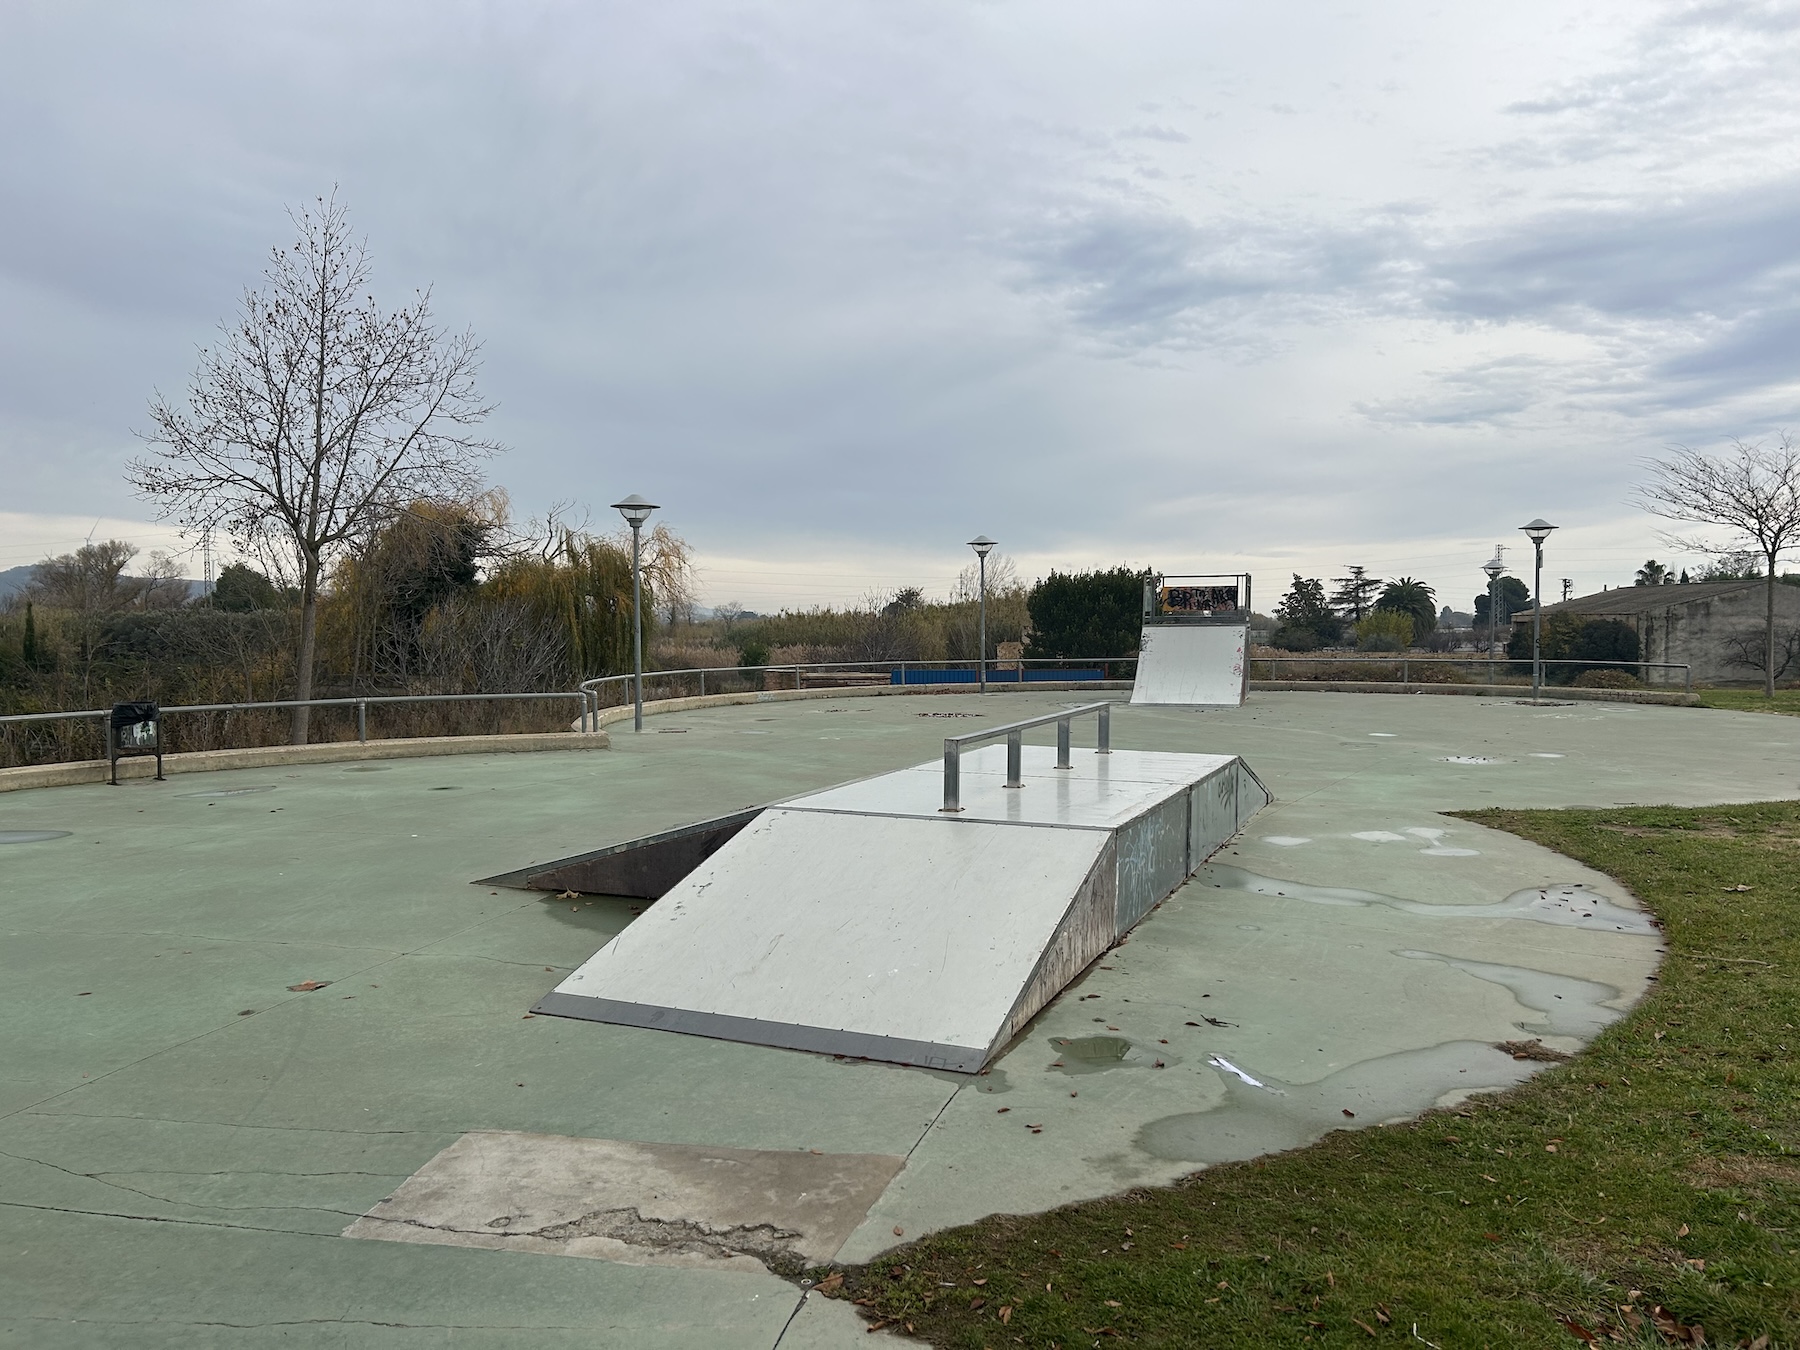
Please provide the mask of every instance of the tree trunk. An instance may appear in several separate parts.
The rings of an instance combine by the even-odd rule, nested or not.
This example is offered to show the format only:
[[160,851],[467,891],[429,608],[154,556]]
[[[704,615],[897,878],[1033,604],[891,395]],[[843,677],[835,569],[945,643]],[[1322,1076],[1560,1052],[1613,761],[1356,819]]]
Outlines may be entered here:
[[[301,628],[297,661],[294,696],[298,701],[312,698],[315,662],[318,590],[318,563],[308,560],[302,591]],[[304,706],[292,708],[290,744],[301,745],[307,744],[311,708]]]
[[1776,641],[1775,624],[1775,588],[1777,584],[1775,569],[1775,556],[1772,552],[1767,555],[1765,658],[1765,697],[1774,698],[1776,669],[1775,660]]

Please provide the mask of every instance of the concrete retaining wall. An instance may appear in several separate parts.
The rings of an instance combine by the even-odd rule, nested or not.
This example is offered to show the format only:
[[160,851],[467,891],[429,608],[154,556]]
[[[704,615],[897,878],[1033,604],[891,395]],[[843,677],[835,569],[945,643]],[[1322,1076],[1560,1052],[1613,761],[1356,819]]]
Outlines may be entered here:
[[[169,754],[164,757],[164,773],[171,775],[219,770],[273,767],[288,765],[489,753],[510,753],[552,750],[596,750],[608,748],[611,739],[603,732],[554,732],[389,739],[367,742],[331,742],[298,746],[271,746]],[[0,769],[0,792],[30,788],[107,782],[110,772],[106,761],[84,761]],[[154,757],[133,757],[119,761],[120,780],[155,777]]]
[[[1456,695],[1530,699],[1530,686],[1391,682],[1250,680],[1251,691],[1305,691],[1324,692]],[[1698,695],[1676,691],[1587,689],[1545,685],[1543,691],[1545,701],[1602,701],[1679,706],[1703,706]]]

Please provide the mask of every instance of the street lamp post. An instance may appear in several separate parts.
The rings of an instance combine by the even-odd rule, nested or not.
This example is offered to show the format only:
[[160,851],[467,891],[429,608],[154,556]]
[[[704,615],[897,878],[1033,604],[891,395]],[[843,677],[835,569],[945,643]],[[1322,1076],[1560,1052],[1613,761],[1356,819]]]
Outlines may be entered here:
[[1541,697],[1542,671],[1541,642],[1542,614],[1542,600],[1541,583],[1543,559],[1543,542],[1556,527],[1538,517],[1520,529],[1533,541],[1535,552],[1533,639],[1533,702],[1537,702]]
[[985,569],[986,558],[998,542],[982,534],[968,542],[979,557],[979,634],[978,691],[985,694],[986,682],[985,677],[987,653],[986,634],[986,592]]
[[1489,682],[1490,686],[1495,683],[1494,660],[1494,651],[1497,639],[1497,612],[1496,589],[1497,581],[1506,568],[1497,551],[1496,556],[1483,564],[1482,568],[1488,579],[1488,588],[1490,629],[1488,649]]
[[641,528],[653,511],[659,508],[635,493],[611,505],[621,514],[631,528],[633,551],[633,648],[634,670],[634,731],[642,732],[643,719],[641,588]]

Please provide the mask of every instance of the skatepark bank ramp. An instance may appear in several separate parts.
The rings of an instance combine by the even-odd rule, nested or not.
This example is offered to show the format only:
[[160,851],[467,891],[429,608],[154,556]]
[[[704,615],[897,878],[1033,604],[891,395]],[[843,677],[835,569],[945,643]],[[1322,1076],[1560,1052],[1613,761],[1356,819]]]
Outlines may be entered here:
[[[652,907],[538,1002],[539,1013],[973,1073],[981,1069],[1062,989],[1218,850],[1270,796],[1255,775],[1235,756],[1067,750],[1069,712],[947,740],[945,761],[880,775],[643,842],[701,857]],[[499,879],[531,886],[569,882],[576,859]],[[1023,745],[1019,727],[1060,721],[1059,748]],[[630,844],[584,856],[627,876]],[[1007,746],[967,744],[1009,733]]]

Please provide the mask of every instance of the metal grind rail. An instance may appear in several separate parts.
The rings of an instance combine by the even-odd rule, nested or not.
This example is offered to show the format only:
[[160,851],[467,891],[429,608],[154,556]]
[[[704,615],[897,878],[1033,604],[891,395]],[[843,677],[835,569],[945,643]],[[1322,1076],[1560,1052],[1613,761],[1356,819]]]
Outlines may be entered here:
[[1007,788],[1023,788],[1022,763],[1023,734],[1026,730],[1053,723],[1057,725],[1057,769],[1071,769],[1071,724],[1074,718],[1094,713],[1097,719],[1097,754],[1110,754],[1110,722],[1111,702],[1097,702],[1000,726],[946,738],[944,742],[944,787],[942,812],[960,812],[960,757],[965,748],[1005,737],[1007,742]]

